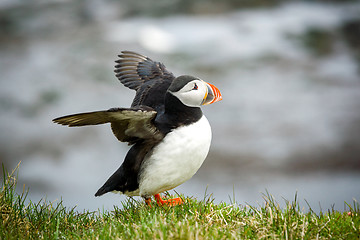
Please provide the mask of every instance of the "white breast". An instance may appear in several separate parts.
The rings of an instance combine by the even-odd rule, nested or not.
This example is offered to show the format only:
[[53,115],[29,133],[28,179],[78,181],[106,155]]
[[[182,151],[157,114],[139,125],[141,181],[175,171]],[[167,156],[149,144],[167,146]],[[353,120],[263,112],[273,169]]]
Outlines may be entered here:
[[167,134],[165,138],[148,155],[145,159],[140,171],[141,173],[139,180],[139,195],[146,197],[174,188],[188,180],[195,174],[202,164],[208,153],[211,141],[211,129],[208,121],[204,115],[199,121],[187,126],[180,127]]

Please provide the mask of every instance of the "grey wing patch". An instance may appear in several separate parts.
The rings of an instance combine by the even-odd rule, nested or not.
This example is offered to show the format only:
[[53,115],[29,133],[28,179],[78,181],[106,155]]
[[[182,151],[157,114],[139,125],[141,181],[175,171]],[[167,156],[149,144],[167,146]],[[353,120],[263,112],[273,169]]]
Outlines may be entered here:
[[108,111],[114,111],[113,113],[114,121],[111,121],[111,127],[114,134],[118,140],[132,144],[139,139],[149,139],[160,140],[163,138],[163,134],[154,126],[153,121],[157,113],[156,111],[150,111],[136,110],[130,109],[124,110],[120,109],[120,115],[118,109],[111,109]]
[[124,142],[128,142],[132,144],[141,139],[150,139],[158,141],[162,139],[163,135],[156,127],[153,123],[153,120],[158,113],[151,108],[144,106],[140,106],[136,108],[113,108],[106,111],[100,111],[84,113],[75,114],[57,118],[53,120],[56,123],[71,127],[102,124],[109,123],[111,124],[112,131],[118,140]]
[[149,58],[140,54],[130,51],[122,51],[120,55],[118,55],[120,59],[116,61],[117,65],[115,66],[115,70],[116,76],[125,86],[131,88],[129,89],[137,90],[147,81],[155,80],[159,81],[163,81],[167,79],[173,80],[174,76],[171,72],[168,71],[162,63],[156,62]]

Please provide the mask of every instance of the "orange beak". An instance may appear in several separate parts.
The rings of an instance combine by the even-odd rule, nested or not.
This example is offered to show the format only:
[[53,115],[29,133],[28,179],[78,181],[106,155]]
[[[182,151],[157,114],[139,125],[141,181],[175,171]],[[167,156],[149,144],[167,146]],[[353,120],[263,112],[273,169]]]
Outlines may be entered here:
[[218,88],[215,86],[211,84],[204,81],[207,87],[207,92],[203,100],[202,105],[206,105],[211,104],[218,101],[222,100],[222,96]]

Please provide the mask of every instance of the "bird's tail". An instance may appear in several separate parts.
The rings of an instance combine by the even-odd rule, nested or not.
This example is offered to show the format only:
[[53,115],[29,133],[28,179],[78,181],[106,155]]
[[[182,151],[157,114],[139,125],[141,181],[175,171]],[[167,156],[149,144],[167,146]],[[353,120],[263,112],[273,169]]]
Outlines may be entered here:
[[111,191],[109,187],[104,185],[104,186],[101,187],[95,194],[96,197],[100,196],[110,191]]

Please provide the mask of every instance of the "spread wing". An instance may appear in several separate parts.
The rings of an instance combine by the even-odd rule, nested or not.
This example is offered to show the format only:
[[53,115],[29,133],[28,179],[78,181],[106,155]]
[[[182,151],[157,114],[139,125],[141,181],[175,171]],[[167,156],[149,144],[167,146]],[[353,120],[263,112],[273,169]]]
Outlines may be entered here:
[[156,117],[157,112],[150,108],[145,106],[141,106],[134,108],[114,108],[104,111],[99,111],[82,113],[65,116],[54,119],[53,122],[71,127],[111,123],[111,127],[114,134],[119,141],[125,142],[129,142],[129,144],[133,144],[141,139],[158,141],[162,139],[163,135],[156,127],[153,123],[153,119]]
[[116,76],[120,81],[123,84],[131,89],[137,90],[145,83],[151,82],[155,83],[158,82],[171,81],[175,78],[173,74],[167,70],[163,64],[159,62],[156,62],[147,57],[137,53],[130,51],[122,51],[120,55],[117,56],[121,59],[116,61],[117,65],[115,66],[115,70]]

